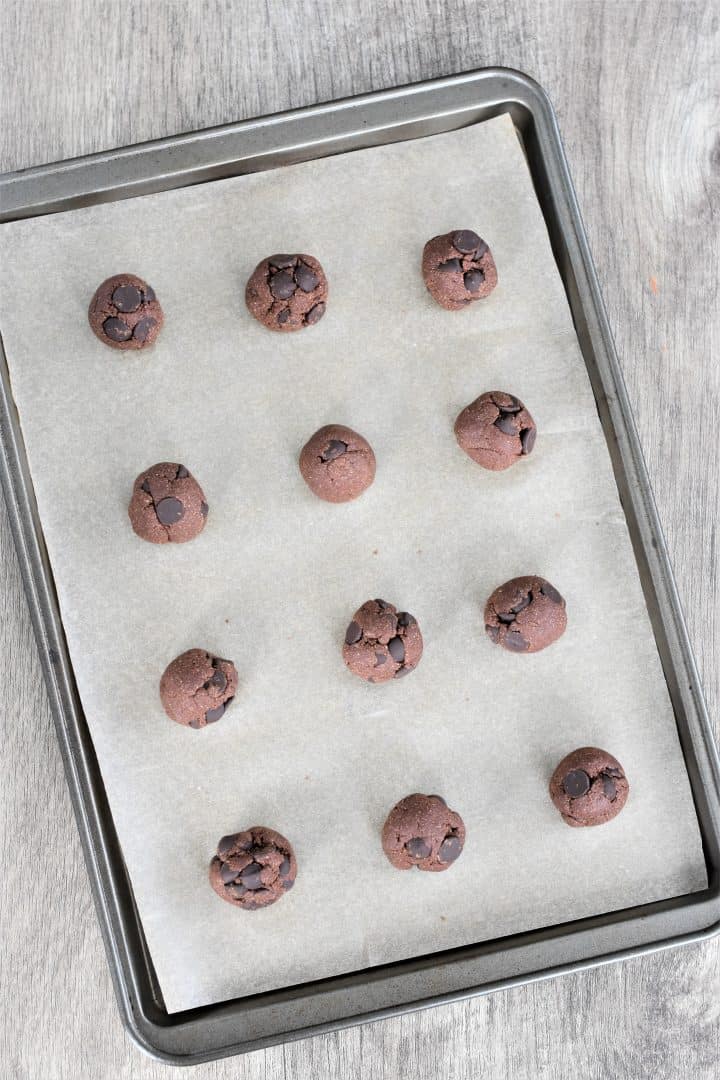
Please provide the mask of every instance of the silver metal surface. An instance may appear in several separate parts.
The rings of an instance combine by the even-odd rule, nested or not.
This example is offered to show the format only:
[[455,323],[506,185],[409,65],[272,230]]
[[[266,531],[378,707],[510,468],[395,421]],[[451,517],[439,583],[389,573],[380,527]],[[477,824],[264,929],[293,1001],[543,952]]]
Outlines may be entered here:
[[510,70],[488,69],[65,162],[0,177],[0,223],[281,166],[308,159],[450,130],[510,112],[524,147],[565,287],[605,433],[675,714],[703,838],[710,887],[703,892],[168,1016],[145,944],[69,660],[4,354],[0,352],[0,473],[66,771],[123,1020],[138,1045],[160,1059],[184,1065],[527,982],[707,937],[720,930],[720,769],[664,543],[552,108],[543,91],[528,77]]

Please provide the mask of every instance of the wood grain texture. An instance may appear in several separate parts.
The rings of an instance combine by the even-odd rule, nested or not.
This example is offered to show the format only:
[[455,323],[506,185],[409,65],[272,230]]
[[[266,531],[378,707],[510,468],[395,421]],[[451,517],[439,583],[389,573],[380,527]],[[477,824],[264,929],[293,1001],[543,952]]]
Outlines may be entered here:
[[[236,3],[217,0],[63,0],[5,0],[0,7],[0,170],[8,170],[332,98],[492,64],[521,68],[543,83],[555,103],[713,717],[718,713],[720,681],[718,526],[720,522],[720,296],[720,9],[715,1],[527,0],[490,4],[468,0],[295,0]],[[5,511],[0,507],[1,649],[6,658],[0,694],[5,736],[0,763],[0,1074],[14,1079],[129,1080],[168,1077],[171,1069],[145,1059],[125,1038],[119,1022],[54,736]],[[664,1080],[717,1076],[720,1062],[720,940],[198,1068],[194,1077],[257,1080],[315,1077],[390,1080],[599,1077]]]

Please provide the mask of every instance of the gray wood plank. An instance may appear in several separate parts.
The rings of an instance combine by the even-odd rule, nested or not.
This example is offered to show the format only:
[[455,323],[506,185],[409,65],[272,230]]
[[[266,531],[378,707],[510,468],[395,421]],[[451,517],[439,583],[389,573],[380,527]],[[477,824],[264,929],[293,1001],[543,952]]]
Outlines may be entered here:
[[[471,0],[319,0],[234,4],[219,0],[6,0],[0,7],[0,171],[17,168],[331,98],[497,63],[524,69],[546,86],[556,106],[712,712],[717,714],[720,635],[717,542],[719,517],[720,319],[718,229],[720,222],[720,11],[714,0],[475,2]],[[0,939],[0,1066],[5,1077],[110,1080],[169,1077],[170,1069],[147,1060],[127,1042],[119,1022],[71,813],[3,505],[0,511],[1,650],[6,659],[0,694],[6,737],[0,761]],[[720,1053],[720,945],[714,942],[201,1067],[193,1075],[273,1080],[289,1077],[479,1080],[483,1078],[652,1077],[656,1080],[717,1076]]]

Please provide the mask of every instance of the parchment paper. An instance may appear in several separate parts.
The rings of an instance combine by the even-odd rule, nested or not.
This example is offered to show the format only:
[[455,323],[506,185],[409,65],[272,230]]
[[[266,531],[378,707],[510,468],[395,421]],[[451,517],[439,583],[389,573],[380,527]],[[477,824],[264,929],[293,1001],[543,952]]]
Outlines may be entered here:
[[[169,1012],[701,889],[707,880],[686,772],[599,420],[524,158],[508,117],[453,133],[154,196],[1,227],[0,322],[75,672],[155,968]],[[207,885],[207,863],[221,834],[259,822],[290,837],[300,862],[296,888],[273,908],[249,914],[222,903]],[[287,336],[270,334],[248,316],[242,299],[245,282],[260,257],[284,250],[316,254],[331,281],[328,314],[314,329]],[[346,672],[339,651],[346,624],[361,601],[380,595],[418,616],[426,652],[415,674],[392,685],[368,686]],[[398,873],[384,859],[378,834],[390,806],[412,791],[440,792],[467,823],[464,855],[447,874]],[[206,532],[187,545],[154,547],[133,536],[125,509],[136,473],[161,459],[185,463],[203,486],[211,508]],[[570,625],[561,641],[537,656],[515,656],[491,645],[483,630],[483,601],[498,583],[525,572],[545,575],[566,597]],[[546,795],[548,776],[561,756],[583,743],[604,746],[623,762],[631,782],[630,800],[619,818],[600,829],[573,830],[564,825]],[[512,391],[528,405],[540,430],[534,455],[502,475],[483,471],[458,450],[451,428],[458,410],[488,388]],[[242,683],[236,701],[221,722],[200,732],[173,725],[159,706],[158,679],[169,659],[195,645],[235,659]],[[427,295],[418,270],[422,245],[433,234],[471,226],[495,252],[500,283],[490,298],[461,313],[444,313]],[[299,447],[318,426],[337,420],[367,436],[379,459],[376,484],[356,503],[333,507],[312,497],[296,469]],[[115,354],[95,340],[85,318],[89,299],[100,280],[125,268],[151,281],[165,309],[166,326],[151,352]]]

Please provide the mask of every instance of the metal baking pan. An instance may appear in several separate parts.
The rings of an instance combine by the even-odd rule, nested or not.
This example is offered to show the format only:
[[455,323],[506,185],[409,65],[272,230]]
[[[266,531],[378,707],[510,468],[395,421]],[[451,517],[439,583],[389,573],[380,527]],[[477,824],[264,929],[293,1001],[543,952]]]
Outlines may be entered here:
[[522,141],[565,288],[604,428],[684,752],[704,844],[710,887],[697,893],[171,1015],[166,1012],[144,938],[73,677],[4,356],[0,354],[0,473],[68,780],[121,1012],[126,1028],[138,1045],[156,1058],[178,1064],[191,1064],[544,978],[708,937],[720,930],[720,767],[654,504],[552,107],[542,89],[526,76],[510,70],[486,69],[0,176],[0,223],[267,169],[371,146],[444,132],[509,112]]

